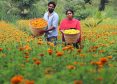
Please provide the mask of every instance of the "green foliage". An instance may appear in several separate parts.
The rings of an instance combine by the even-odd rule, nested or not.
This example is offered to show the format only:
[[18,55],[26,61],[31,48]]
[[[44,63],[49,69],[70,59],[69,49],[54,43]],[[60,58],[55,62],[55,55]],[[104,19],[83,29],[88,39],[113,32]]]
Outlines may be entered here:
[[[43,9],[45,8],[41,8],[44,6],[42,5],[40,5],[41,3],[40,4],[39,0],[7,0],[9,1],[0,1],[0,10],[1,8],[0,19],[2,20],[13,21],[20,18],[27,19],[31,18],[42,17],[43,12],[44,13]],[[36,5],[37,3],[37,1],[39,2],[40,7]]]
[[17,16],[17,15],[19,11],[18,9],[13,6],[10,2],[4,1],[0,1],[0,9],[1,11],[0,16],[0,20],[12,21],[16,21],[14,20],[19,18],[19,16]]
[[97,26],[102,23],[104,18],[105,18],[105,13],[99,11],[97,12],[96,12],[95,16],[91,19],[89,20],[90,19],[86,19],[88,20],[85,24],[85,26],[90,27],[88,28],[93,28]]
[[[32,18],[43,17],[44,12],[47,10],[47,5],[48,1],[55,1],[57,4],[57,6],[55,10],[58,14],[60,16],[60,20],[65,17],[65,13],[64,13],[66,9],[70,8],[74,10],[75,12],[75,16],[74,14],[75,18],[76,18],[80,20],[84,19],[90,16],[91,17],[95,16],[96,12],[98,11],[99,1],[95,0],[64,0],[65,1],[61,0],[0,0],[0,9],[1,11],[0,16],[0,20],[13,21],[15,22],[17,19],[28,19]],[[105,17],[117,18],[116,5],[116,0],[109,0],[109,2],[106,6],[106,8],[104,12],[103,11],[103,15],[105,12],[106,16]],[[92,4],[85,4],[89,2],[88,1],[92,2],[90,3]]]
[[72,0],[70,0],[66,0],[70,3],[66,3],[64,8],[66,9],[64,10],[71,9],[75,12],[75,18],[82,19],[84,19],[89,16],[89,14],[87,10],[86,12],[85,1],[81,0],[76,0],[78,1],[74,0],[70,1]]

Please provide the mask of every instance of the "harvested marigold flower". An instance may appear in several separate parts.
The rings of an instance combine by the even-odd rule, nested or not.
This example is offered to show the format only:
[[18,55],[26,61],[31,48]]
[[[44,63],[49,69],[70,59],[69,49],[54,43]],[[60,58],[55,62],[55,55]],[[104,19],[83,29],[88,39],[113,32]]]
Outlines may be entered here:
[[47,26],[47,21],[42,18],[39,18],[31,20],[31,22],[30,23],[33,28],[43,28]]
[[72,70],[72,69],[76,69],[77,68],[73,65],[69,65],[68,64],[67,69]]
[[11,80],[11,84],[18,84],[22,82],[23,80],[23,76],[19,75],[12,77]]
[[78,30],[72,29],[68,29],[70,30],[66,30],[65,29],[64,34],[77,34],[81,32]]
[[63,52],[58,52],[56,53],[57,57],[59,57],[63,56]]
[[74,84],[83,84],[83,81],[81,80],[74,80]]

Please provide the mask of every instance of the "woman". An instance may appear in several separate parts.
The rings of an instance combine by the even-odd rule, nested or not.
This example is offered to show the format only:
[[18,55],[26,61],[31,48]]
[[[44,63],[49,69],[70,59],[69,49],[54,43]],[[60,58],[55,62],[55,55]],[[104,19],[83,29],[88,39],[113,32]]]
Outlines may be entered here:
[[[77,30],[80,30],[81,33],[80,23],[80,21],[74,18],[73,19],[74,14],[73,10],[70,9],[66,11],[66,18],[61,21],[60,26],[60,30],[62,33],[62,41],[65,42],[65,40],[64,35],[62,31],[67,30],[71,28],[73,28]],[[81,34],[80,35],[80,39],[79,37],[76,43],[73,43],[73,46],[77,48],[79,48],[78,44],[81,45]]]

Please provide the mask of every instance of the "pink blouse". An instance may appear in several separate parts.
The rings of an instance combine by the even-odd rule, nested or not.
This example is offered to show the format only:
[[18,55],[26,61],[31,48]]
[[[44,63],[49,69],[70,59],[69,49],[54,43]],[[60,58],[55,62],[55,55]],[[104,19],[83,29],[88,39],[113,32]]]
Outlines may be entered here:
[[[60,24],[60,29],[58,30],[66,30],[72,28],[76,28],[76,29],[81,31],[80,22],[80,21],[74,18],[71,20],[69,20],[66,18],[62,20]],[[64,36],[62,33],[62,40],[65,41]],[[81,42],[81,34],[80,37],[77,42]]]
[[72,20],[69,20],[66,18],[62,20],[60,24],[60,30],[65,30],[71,28],[75,28],[79,30],[80,30],[80,21],[76,19],[73,18]]

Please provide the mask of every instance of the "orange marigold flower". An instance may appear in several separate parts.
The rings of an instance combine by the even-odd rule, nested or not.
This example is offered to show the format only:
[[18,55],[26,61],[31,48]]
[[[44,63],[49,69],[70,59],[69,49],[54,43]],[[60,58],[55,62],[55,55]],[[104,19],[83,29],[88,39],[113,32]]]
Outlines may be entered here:
[[103,57],[104,58],[100,58],[101,63],[104,64],[108,61],[107,58]]
[[95,65],[96,65],[96,62],[91,61],[90,64]]
[[62,49],[63,51],[68,50],[68,47],[63,47]]
[[103,68],[103,65],[98,65],[99,68]]
[[28,55],[29,55],[29,52],[26,52],[23,54]]
[[27,56],[23,57],[25,58],[29,58],[28,54]]
[[104,50],[99,50],[99,53],[104,53],[106,51]]
[[81,57],[85,57],[85,54],[80,54]]
[[102,63],[103,62],[100,61],[96,62],[96,65],[102,65]]
[[83,84],[83,81],[81,80],[74,80],[74,84]]
[[78,49],[77,52],[80,53],[81,53],[82,49]]
[[37,60],[36,62],[35,60],[35,64],[39,65],[40,63],[41,65],[41,61]]
[[75,65],[79,63],[77,62],[73,62],[74,65],[75,63]]
[[97,78],[97,80],[102,81],[103,79],[104,78],[101,77]]
[[2,49],[4,48],[0,48],[0,51],[4,50]]
[[47,44],[52,47],[54,47],[54,43],[50,42],[47,43]]
[[35,84],[33,80],[26,80],[25,84]]
[[63,56],[63,52],[58,52],[56,53],[57,57],[59,57]]
[[42,54],[39,54],[39,56],[43,57],[44,56],[43,52]]
[[27,63],[30,61],[28,59],[24,61]]
[[47,21],[42,18],[39,18],[31,20],[31,22],[30,23],[33,28],[43,28],[47,26]]
[[11,84],[18,84],[22,82],[23,80],[23,76],[19,75],[12,77],[11,80]]
[[39,59],[35,58],[32,58],[33,61],[37,61]]
[[51,49],[46,50],[48,51],[48,52],[50,56],[53,52],[53,50]]
[[22,51],[25,49],[22,47],[20,47],[19,50]]
[[76,69],[77,68],[73,65],[69,65],[68,64],[67,69],[72,70],[72,69]]
[[23,47],[25,48],[23,49],[27,50],[31,50],[30,46],[28,45],[27,45]]
[[112,59],[112,56],[107,56],[108,59]]
[[43,44],[43,41],[38,41],[38,44],[41,45]]

